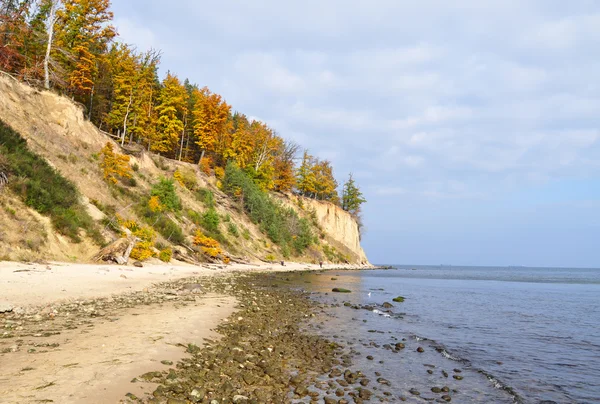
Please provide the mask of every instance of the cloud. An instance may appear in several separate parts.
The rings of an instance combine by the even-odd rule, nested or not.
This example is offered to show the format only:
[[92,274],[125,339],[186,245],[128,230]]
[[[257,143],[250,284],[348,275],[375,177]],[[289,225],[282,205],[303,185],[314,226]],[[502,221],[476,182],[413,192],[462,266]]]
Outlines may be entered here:
[[[118,28],[127,42],[136,42],[140,48],[163,45],[163,66],[223,94],[236,110],[262,118],[284,136],[290,137],[323,158],[335,159],[339,178],[351,171],[362,170],[364,178],[370,178],[369,189],[409,189],[425,198],[440,195],[476,195],[482,192],[501,192],[551,179],[599,175],[600,65],[593,49],[600,38],[600,6],[590,2],[492,0],[484,2],[463,0],[443,4],[432,0],[420,2],[381,0],[374,3],[351,1],[285,3],[268,0],[247,3],[201,3],[182,0],[165,9],[157,0],[151,2],[115,0]],[[460,193],[438,184],[463,183]]]

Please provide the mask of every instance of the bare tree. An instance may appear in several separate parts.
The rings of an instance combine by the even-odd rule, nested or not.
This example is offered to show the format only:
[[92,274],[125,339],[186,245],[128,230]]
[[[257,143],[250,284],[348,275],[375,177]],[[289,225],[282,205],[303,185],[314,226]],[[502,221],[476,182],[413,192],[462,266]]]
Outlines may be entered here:
[[48,17],[46,21],[47,44],[45,57],[44,60],[44,71],[45,77],[44,84],[46,89],[50,89],[50,81],[49,64],[52,45],[54,33],[54,27],[56,23],[58,18],[57,13],[61,5],[60,0],[50,0],[50,8]]

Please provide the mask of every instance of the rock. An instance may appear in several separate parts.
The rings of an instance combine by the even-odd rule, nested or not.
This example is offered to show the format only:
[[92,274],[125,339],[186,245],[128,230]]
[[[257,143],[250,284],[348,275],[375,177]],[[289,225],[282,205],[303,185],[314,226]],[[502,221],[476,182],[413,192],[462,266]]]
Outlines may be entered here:
[[374,359],[373,356],[369,355],[366,357],[368,360],[373,360]]
[[334,288],[333,287],[332,292],[343,293],[351,293],[351,290],[342,288]]
[[161,364],[171,366],[169,365],[173,365],[173,362],[168,360],[163,360],[162,359]]
[[446,371],[442,370],[442,373],[445,378],[449,377],[448,376],[448,373]]
[[324,397],[324,403],[327,404],[336,404],[339,402],[335,399],[330,397]]
[[420,392],[417,390],[413,388],[408,391],[413,395],[420,396]]
[[301,384],[295,388],[294,393],[301,397],[301,398],[306,396],[309,393],[308,389],[306,385]]
[[424,349],[422,347],[418,347],[417,350],[417,352],[422,353],[424,352]]
[[405,298],[401,296],[396,296],[398,297],[391,299],[395,302],[404,302]]
[[433,393],[441,393],[442,391],[442,389],[438,387],[432,387],[431,390]]
[[453,375],[453,378],[460,381],[461,380],[463,380],[463,376],[457,375]]
[[449,402],[451,401],[451,396],[449,395],[444,395],[441,397],[444,401]]
[[392,305],[394,304],[392,304],[388,302],[384,302],[382,305],[382,307],[387,309],[395,307]]
[[395,344],[395,348],[398,350],[404,349],[405,348],[405,344],[400,342]]
[[381,384],[389,386],[391,385],[389,381],[386,379],[381,377],[377,379],[377,382]]
[[245,396],[241,395],[234,395],[233,398],[233,402],[235,403],[246,400],[249,400],[249,398]]
[[135,261],[134,263],[133,261],[133,266],[141,268],[142,266],[143,268],[143,264],[139,261]]
[[360,382],[361,386],[365,387],[369,384],[370,380],[366,378],[364,378],[360,380]]
[[12,312],[13,310],[13,306],[7,302],[4,302],[0,301],[0,313]]

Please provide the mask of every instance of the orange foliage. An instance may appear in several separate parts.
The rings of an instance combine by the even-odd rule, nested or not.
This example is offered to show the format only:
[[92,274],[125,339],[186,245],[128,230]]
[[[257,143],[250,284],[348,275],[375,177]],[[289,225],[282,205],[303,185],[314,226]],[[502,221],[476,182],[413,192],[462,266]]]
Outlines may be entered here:
[[200,160],[199,164],[200,170],[206,174],[207,175],[211,175],[211,168],[213,163],[211,158],[209,157],[205,157]]

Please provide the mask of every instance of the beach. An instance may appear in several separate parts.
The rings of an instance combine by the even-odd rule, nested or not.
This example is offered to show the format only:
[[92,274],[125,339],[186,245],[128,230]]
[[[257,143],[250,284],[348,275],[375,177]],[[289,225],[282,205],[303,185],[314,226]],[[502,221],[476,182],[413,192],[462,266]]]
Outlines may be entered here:
[[189,345],[200,346],[206,338],[219,339],[215,329],[227,322],[234,311],[240,309],[240,294],[219,282],[233,282],[242,274],[319,269],[318,265],[288,263],[284,266],[271,264],[221,266],[217,265],[194,266],[184,264],[162,265],[145,265],[141,268],[125,266],[63,263],[24,263],[2,262],[0,268],[0,402],[12,403],[43,402],[78,403],[114,403],[130,399],[124,396],[130,392],[131,397],[153,391],[152,386],[143,380],[130,382],[146,372],[158,372],[168,369],[190,353],[185,351]]

